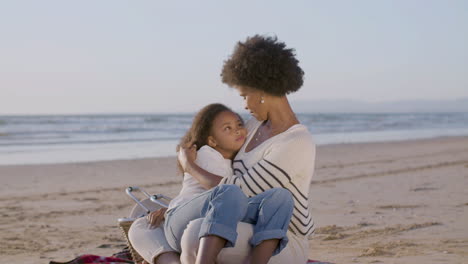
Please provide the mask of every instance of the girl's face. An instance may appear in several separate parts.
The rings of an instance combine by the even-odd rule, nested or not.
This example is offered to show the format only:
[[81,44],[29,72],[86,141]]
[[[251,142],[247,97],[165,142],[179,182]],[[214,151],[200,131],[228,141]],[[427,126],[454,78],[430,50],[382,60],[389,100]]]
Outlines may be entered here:
[[268,118],[268,114],[266,110],[266,105],[263,103],[261,103],[265,96],[264,96],[262,92],[254,89],[242,86],[235,86],[236,89],[241,97],[243,97],[244,101],[244,108],[250,112],[253,117],[260,121],[267,120]]
[[225,111],[218,114],[213,121],[213,123],[210,134],[208,138],[208,145],[212,147],[222,154],[224,158],[228,159],[232,159],[235,155],[240,149],[244,143],[246,139],[247,131],[245,127],[243,122],[238,115],[230,111]]

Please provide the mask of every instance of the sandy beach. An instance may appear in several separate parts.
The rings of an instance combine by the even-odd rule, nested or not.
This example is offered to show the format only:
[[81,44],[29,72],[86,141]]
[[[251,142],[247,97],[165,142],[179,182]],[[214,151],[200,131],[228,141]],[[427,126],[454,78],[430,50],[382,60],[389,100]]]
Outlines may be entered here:
[[[310,258],[337,263],[467,263],[468,255],[468,137],[448,137],[443,138],[393,142],[326,145],[318,147],[316,167],[310,195],[317,230],[310,242]],[[118,218],[127,216],[134,204],[124,193],[126,186],[140,186],[152,193],[162,193],[174,197],[180,189],[181,177],[176,175],[175,157],[164,158],[46,165],[22,165],[0,166],[0,227],[2,263],[47,263],[51,260],[66,261],[82,254],[110,255],[121,250],[126,245],[117,224]]]

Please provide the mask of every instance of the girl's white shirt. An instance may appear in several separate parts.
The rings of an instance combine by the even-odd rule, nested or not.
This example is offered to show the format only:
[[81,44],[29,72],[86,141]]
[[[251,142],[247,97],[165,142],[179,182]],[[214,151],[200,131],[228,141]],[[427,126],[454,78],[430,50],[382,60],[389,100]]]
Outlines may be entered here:
[[[197,156],[195,162],[198,166],[207,171],[214,174],[224,177],[229,177],[233,175],[232,162],[230,159],[225,159],[219,152],[207,145],[203,145],[197,152]],[[175,207],[193,199],[196,195],[207,191],[199,182],[188,173],[184,173],[182,188],[179,194],[173,199],[171,200],[168,209],[176,208]]]

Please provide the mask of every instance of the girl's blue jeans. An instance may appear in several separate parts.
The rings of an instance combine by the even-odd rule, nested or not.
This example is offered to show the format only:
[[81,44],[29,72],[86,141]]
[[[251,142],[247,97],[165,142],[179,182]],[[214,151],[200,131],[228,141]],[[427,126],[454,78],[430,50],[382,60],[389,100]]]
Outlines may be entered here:
[[233,247],[237,238],[237,225],[239,221],[245,222],[254,225],[254,234],[250,241],[253,248],[265,240],[274,239],[279,239],[280,243],[274,253],[275,256],[286,246],[288,239],[286,234],[294,206],[294,202],[291,194],[288,190],[281,188],[274,188],[266,191],[253,197],[248,198],[237,185],[220,185],[201,194],[200,194],[190,201],[169,210],[166,215],[165,226],[164,226],[166,238],[170,246],[178,252],[181,252],[180,242],[184,231],[190,221],[199,218],[204,218],[199,234],[199,238],[210,235],[214,235],[222,238],[226,240],[225,247]]

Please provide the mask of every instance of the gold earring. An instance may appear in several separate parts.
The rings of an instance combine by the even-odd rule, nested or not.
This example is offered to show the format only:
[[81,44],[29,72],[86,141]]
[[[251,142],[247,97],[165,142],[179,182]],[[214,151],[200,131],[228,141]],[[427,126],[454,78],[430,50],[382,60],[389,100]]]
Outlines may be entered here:
[[260,103],[261,101],[261,104],[265,103],[264,97],[262,95],[261,99]]

